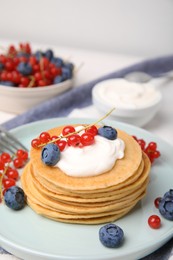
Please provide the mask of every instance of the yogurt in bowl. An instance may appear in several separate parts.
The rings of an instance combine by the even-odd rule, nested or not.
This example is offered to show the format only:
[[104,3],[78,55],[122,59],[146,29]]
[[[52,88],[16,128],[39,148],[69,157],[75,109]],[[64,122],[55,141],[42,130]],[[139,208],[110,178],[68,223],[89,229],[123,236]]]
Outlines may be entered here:
[[162,98],[162,93],[149,83],[140,83],[130,82],[124,79],[118,79],[112,79],[103,81],[95,85],[92,91],[92,96],[94,105],[98,108],[98,110],[104,113],[110,109],[110,108],[114,107],[116,108],[112,115],[112,119],[115,119],[121,121],[139,126],[142,126],[146,124],[154,117],[160,106]]

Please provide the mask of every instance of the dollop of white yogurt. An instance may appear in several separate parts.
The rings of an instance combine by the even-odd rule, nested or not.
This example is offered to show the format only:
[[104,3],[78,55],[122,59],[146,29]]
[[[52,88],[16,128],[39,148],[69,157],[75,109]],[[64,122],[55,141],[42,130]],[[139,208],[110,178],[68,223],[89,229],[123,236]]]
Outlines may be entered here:
[[61,156],[59,162],[54,166],[60,168],[64,173],[70,176],[76,177],[80,177],[95,176],[103,173],[108,171],[112,169],[117,159],[120,159],[124,157],[124,153],[125,147],[124,141],[119,138],[114,140],[110,140],[101,136],[97,135],[95,137],[95,143],[91,145],[82,147],[82,148],[77,147],[67,146],[65,150],[61,152]]

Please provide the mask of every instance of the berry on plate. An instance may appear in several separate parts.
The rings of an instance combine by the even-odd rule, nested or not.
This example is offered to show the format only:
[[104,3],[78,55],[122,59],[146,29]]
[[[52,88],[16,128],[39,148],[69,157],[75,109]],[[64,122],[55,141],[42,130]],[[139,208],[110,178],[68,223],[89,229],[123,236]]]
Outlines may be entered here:
[[14,210],[19,210],[23,208],[25,204],[25,197],[24,192],[20,187],[16,186],[13,186],[11,187],[5,191],[4,198],[5,204],[10,208]]
[[114,224],[107,224],[100,228],[99,233],[99,238],[102,244],[107,247],[111,248],[115,248],[119,247],[123,243],[124,237],[124,233],[122,229],[118,226]]
[[171,188],[169,191],[164,194],[163,199],[162,197],[159,203],[159,211],[162,216],[167,219],[173,221],[173,191]]
[[160,228],[161,224],[161,220],[159,216],[155,215],[151,215],[148,219],[148,223],[151,228],[156,229]]

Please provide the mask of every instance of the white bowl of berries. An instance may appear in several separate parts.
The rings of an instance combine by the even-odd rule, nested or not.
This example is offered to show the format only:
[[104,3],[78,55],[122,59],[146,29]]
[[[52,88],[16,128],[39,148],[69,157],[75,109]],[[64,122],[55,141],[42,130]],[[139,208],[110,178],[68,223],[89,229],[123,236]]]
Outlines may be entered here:
[[130,82],[124,79],[119,78],[117,79],[112,79],[103,81],[95,85],[92,91],[92,97],[93,103],[98,110],[103,114],[110,109],[114,107],[115,109],[110,116],[111,119],[127,123],[138,126],[143,126],[153,119],[153,118],[159,110],[161,105],[162,99],[162,93],[151,84],[149,83],[140,83]]
[[59,57],[55,56],[53,50],[49,49],[43,52],[39,50],[34,52],[32,52],[30,44],[26,43],[27,44],[20,44],[18,48],[12,45],[8,47],[6,52],[0,55],[0,110],[3,111],[15,113],[21,113],[37,105],[42,102],[47,100],[67,90],[73,86],[74,70],[74,64],[66,61]]

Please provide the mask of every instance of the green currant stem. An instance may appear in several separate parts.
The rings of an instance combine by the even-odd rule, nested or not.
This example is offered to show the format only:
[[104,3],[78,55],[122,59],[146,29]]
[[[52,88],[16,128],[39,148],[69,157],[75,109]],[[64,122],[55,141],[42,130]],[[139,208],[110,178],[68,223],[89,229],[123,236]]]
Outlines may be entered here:
[[57,138],[53,140],[46,143],[46,144],[42,144],[37,147],[42,147],[46,145],[47,144],[56,142],[57,141],[58,141],[63,138],[67,138],[72,135],[75,134],[76,134],[91,127],[92,126],[97,124],[109,116],[115,109],[116,108],[112,108],[108,113],[101,118],[95,122],[84,127],[82,128],[84,129],[81,129],[72,133],[70,133],[64,136],[60,136]]

